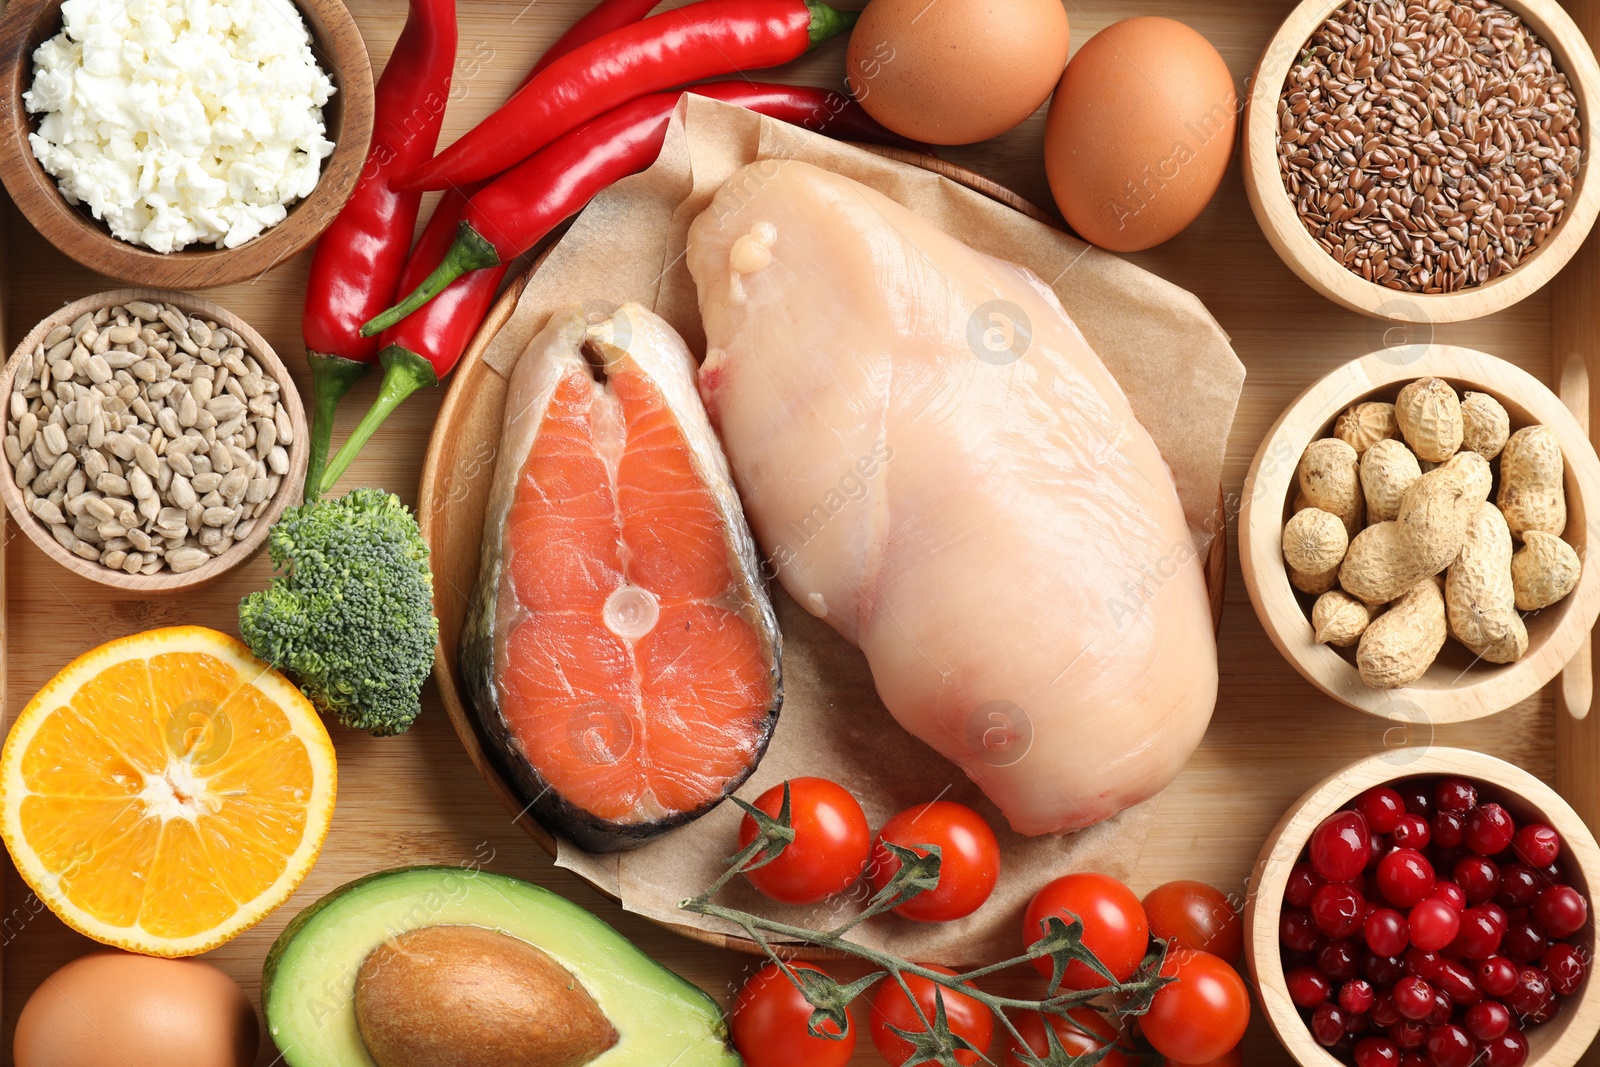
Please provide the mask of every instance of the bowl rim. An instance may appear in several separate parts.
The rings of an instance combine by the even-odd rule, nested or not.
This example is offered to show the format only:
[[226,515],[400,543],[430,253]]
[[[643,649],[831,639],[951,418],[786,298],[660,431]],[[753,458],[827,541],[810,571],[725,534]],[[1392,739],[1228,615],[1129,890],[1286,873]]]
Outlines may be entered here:
[[41,320],[13,350],[0,374],[0,396],[6,396],[8,417],[12,384],[17,369],[55,326],[69,324],[83,314],[137,300],[174,304],[190,314],[208,318],[237,332],[247,343],[247,350],[280,385],[280,401],[288,411],[294,438],[288,447],[289,470],[249,536],[234,543],[228,550],[188,572],[159,571],[151,575],[129,574],[84,559],[61,547],[43,522],[26,509],[10,462],[0,456],[0,492],[12,521],[43,553],[75,574],[105,587],[131,592],[160,593],[195,588],[211,583],[253,557],[265,543],[271,527],[291,501],[299,498],[309,459],[309,434],[302,402],[291,373],[259,332],[234,313],[209,300],[183,292],[151,288],[125,288],[93,294],[67,304]]
[[1391,289],[1365,280],[1334,260],[1306,230],[1279,173],[1277,104],[1290,68],[1314,30],[1347,0],[1301,0],[1276,31],[1253,72],[1243,118],[1242,173],[1248,201],[1265,237],[1286,265],[1310,287],[1344,307],[1379,319],[1404,322],[1454,323],[1489,315],[1526,298],[1553,278],[1578,250],[1600,214],[1600,177],[1591,177],[1588,157],[1600,130],[1600,64],[1581,30],[1556,0],[1500,0],[1542,37],[1576,94],[1585,143],[1572,199],[1552,235],[1515,269],[1485,284],[1449,294],[1424,294]]
[[83,208],[67,203],[55,179],[36,160],[28,139],[34,123],[21,98],[31,81],[32,56],[40,24],[59,19],[60,0],[12,0],[0,14],[0,142],[8,149],[0,154],[0,179],[26,220],[56,247],[82,265],[116,280],[139,286],[210,288],[257,276],[306,249],[334,219],[357,187],[371,143],[374,123],[374,81],[369,57],[355,20],[341,0],[292,0],[307,26],[318,63],[334,81],[337,91],[324,110],[325,124],[338,126],[338,134],[311,193],[290,205],[286,219],[232,250],[195,245],[172,253],[159,253],[116,237]]
[[1246,476],[1239,520],[1239,553],[1244,582],[1261,625],[1285,659],[1320,690],[1350,707],[1389,719],[1444,724],[1471,720],[1497,713],[1534,694],[1557,675],[1577,651],[1600,615],[1600,512],[1588,517],[1580,554],[1586,562],[1578,585],[1563,602],[1565,615],[1543,644],[1512,664],[1478,670],[1445,689],[1406,687],[1385,691],[1366,686],[1353,665],[1331,647],[1316,642],[1281,557],[1283,516],[1300,457],[1309,443],[1346,407],[1395,384],[1431,376],[1467,384],[1517,405],[1554,431],[1563,450],[1570,503],[1573,487],[1586,508],[1600,506],[1600,459],[1569,409],[1542,382],[1515,365],[1487,353],[1458,346],[1432,343],[1378,350],[1341,365],[1314,382],[1283,410],[1261,441]]
[[[1367,788],[1412,777],[1452,774],[1486,782],[1539,812],[1562,836],[1564,852],[1590,898],[1600,886],[1600,846],[1581,817],[1557,791],[1521,767],[1487,754],[1458,747],[1394,748],[1347,764],[1318,781],[1291,804],[1267,836],[1250,876],[1244,914],[1246,962],[1258,992],[1258,1000],[1274,1034],[1301,1067],[1342,1067],[1341,1063],[1317,1044],[1287,993],[1278,941],[1278,925],[1289,874],[1317,824]],[[1552,1043],[1531,1053],[1527,1067],[1573,1067],[1600,1030],[1600,980],[1590,974],[1576,1000],[1549,1025],[1564,1028]],[[1591,913],[1587,937],[1594,938],[1594,917]]]

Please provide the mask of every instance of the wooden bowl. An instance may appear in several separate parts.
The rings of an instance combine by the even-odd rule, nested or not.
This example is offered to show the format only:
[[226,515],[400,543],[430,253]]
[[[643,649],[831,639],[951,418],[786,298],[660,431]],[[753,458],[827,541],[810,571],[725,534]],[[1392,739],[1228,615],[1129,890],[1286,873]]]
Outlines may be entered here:
[[[1247,589],[1264,630],[1288,661],[1319,689],[1350,706],[1393,719],[1440,724],[1470,720],[1498,712],[1532,695],[1555,677],[1577,651],[1600,613],[1600,530],[1588,521],[1587,506],[1600,500],[1600,459],[1566,406],[1541,382],[1510,363],[1474,350],[1444,344],[1384,349],[1341,366],[1309,387],[1279,416],[1260,446],[1247,475],[1239,522],[1241,566]],[[1564,537],[1587,562],[1578,586],[1565,599],[1542,611],[1524,614],[1530,645],[1522,659],[1504,666],[1477,661],[1452,637],[1424,676],[1409,687],[1391,690],[1374,689],[1362,682],[1354,663],[1354,651],[1315,642],[1310,620],[1312,598],[1295,590],[1289,582],[1281,548],[1283,526],[1290,514],[1296,467],[1310,441],[1331,435],[1336,416],[1361,400],[1392,401],[1403,384],[1429,375],[1444,378],[1457,388],[1489,393],[1507,407],[1513,430],[1538,422],[1555,432],[1564,454],[1568,521]]]
[[[1572,885],[1589,898],[1600,885],[1600,850],[1587,826],[1562,797],[1536,777],[1505,761],[1474,751],[1441,747],[1400,749],[1360,760],[1325,778],[1303,795],[1283,816],[1264,843],[1250,880],[1244,917],[1247,961],[1262,1007],[1275,1034],[1301,1067],[1341,1067],[1341,1062],[1317,1044],[1289,996],[1279,950],[1279,923],[1288,877],[1318,823],[1370,787],[1416,777],[1456,774],[1491,786],[1519,825],[1536,819],[1554,827],[1562,837],[1563,849],[1558,864]],[[1531,1045],[1527,1067],[1571,1067],[1579,1061],[1600,1028],[1600,986],[1591,975],[1551,1022],[1526,1030]],[[1595,929],[1592,916],[1575,941],[1590,959],[1594,955]]]
[[336,144],[312,193],[290,207],[287,219],[237,248],[221,249],[198,245],[165,255],[117,238],[84,207],[69,204],[34,155],[27,137],[36,127],[35,117],[27,113],[21,97],[32,81],[34,49],[61,30],[60,0],[13,0],[0,15],[0,146],[0,178],[24,216],[56,247],[89,269],[129,284],[181,288],[206,288],[228,284],[261,274],[305,249],[326,229],[354,191],[369,148],[373,129],[374,87],[371,66],[357,25],[341,0],[297,0],[313,38],[313,55],[335,83],[337,92],[323,109],[328,139]]
[[1303,0],[1287,17],[1267,47],[1252,78],[1243,121],[1243,176],[1249,202],[1267,239],[1287,265],[1311,287],[1342,306],[1377,318],[1410,322],[1445,323],[1479,318],[1518,302],[1546,284],[1576,252],[1600,213],[1600,181],[1593,180],[1587,158],[1600,132],[1600,66],[1579,27],[1556,0],[1500,0],[1549,45],[1560,70],[1566,74],[1576,97],[1586,144],[1571,198],[1557,227],[1538,248],[1512,270],[1480,286],[1446,294],[1421,294],[1389,289],[1366,280],[1342,266],[1319,245],[1304,226],[1280,175],[1278,152],[1278,102],[1289,71],[1314,31],[1343,4],[1343,0]]
[[13,378],[22,359],[31,358],[34,350],[55,326],[70,324],[81,315],[134,300],[170,303],[195,316],[206,318],[234,331],[246,342],[246,350],[279,385],[281,402],[288,412],[295,438],[288,447],[289,467],[278,490],[248,536],[197,568],[180,574],[166,569],[150,575],[130,574],[81,558],[60,546],[44,522],[27,510],[11,464],[0,455],[0,492],[14,524],[50,558],[81,577],[114,589],[155,595],[204,586],[253,557],[265,543],[270,528],[286,506],[300,499],[309,457],[309,434],[304,411],[292,377],[266,340],[244,320],[215,303],[185,293],[145,288],[130,288],[96,294],[68,304],[38,323],[14,350],[0,375],[0,395],[9,400]]

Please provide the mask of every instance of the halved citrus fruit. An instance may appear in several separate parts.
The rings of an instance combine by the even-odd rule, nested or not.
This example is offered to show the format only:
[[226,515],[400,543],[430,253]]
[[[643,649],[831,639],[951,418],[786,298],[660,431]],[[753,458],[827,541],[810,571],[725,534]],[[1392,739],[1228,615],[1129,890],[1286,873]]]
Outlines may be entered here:
[[41,689],[18,716],[0,753],[0,833],[26,883],[64,922],[97,941],[152,955],[181,957],[212,949],[261,920],[289,896],[311,868],[330,825],[336,789],[335,757],[330,738],[307,698],[236,639],[210,629],[187,626],[154,630],[109,642],[77,658]]

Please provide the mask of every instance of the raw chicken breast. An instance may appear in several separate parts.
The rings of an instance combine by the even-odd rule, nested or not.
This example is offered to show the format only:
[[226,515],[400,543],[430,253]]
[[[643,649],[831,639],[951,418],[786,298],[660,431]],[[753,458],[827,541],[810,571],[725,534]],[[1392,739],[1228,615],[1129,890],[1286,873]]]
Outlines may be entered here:
[[1216,650],[1204,579],[1169,469],[1113,379],[1049,290],[1029,272],[974,251],[875,191],[807,163],[765,160],[737,172],[690,228],[687,254],[708,338],[700,388],[733,467],[753,529],[789,594],[865,652],[880,697],[901,725],[964,769],[1023,834],[1061,833],[1093,824],[1157,793],[1175,777],[1204,734],[1217,694]]

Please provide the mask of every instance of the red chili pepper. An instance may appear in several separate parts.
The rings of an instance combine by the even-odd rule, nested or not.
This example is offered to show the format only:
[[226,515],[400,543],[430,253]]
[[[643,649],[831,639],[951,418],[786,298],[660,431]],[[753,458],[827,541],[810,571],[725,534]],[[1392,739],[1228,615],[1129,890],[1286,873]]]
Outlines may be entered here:
[[591,11],[576,22],[549,48],[523,81],[524,85],[560,57],[589,42],[613,31],[643,20],[660,0],[602,0]]
[[407,21],[375,90],[374,138],[354,193],[318,242],[313,253],[302,320],[303,337],[312,374],[313,417],[307,487],[316,487],[327,455],[336,405],[373,362],[379,345],[359,334],[359,325],[395,298],[417,215],[421,194],[394,188],[393,180],[430,158],[436,146],[448,97],[457,44],[455,0],[411,0]]
[[[328,466],[323,485],[330,487],[379,425],[414,390],[435,384],[452,370],[478,326],[510,262],[584,207],[593,196],[619,179],[649,166],[659,154],[673,109],[684,91],[723,100],[811,129],[851,139],[904,145],[910,143],[879,126],[852,100],[840,93],[812,88],[738,81],[701,84],[688,89],[638,98],[557,139],[516,168],[482,188],[447,192],[407,266],[405,285],[416,279],[415,305],[427,304],[414,314],[407,314],[411,300],[362,328],[374,335],[387,324],[380,357],[386,376],[372,407]],[[489,259],[473,261],[472,254],[485,250]],[[457,234],[446,219],[461,219]],[[483,230],[496,233],[494,242],[481,237]]]
[[554,62],[480,124],[403,181],[407,188],[438,189],[493,177],[588,120],[641,95],[706,78],[775,66],[799,57],[810,47],[853,26],[858,13],[840,11],[817,0],[701,0],[605,34]]

